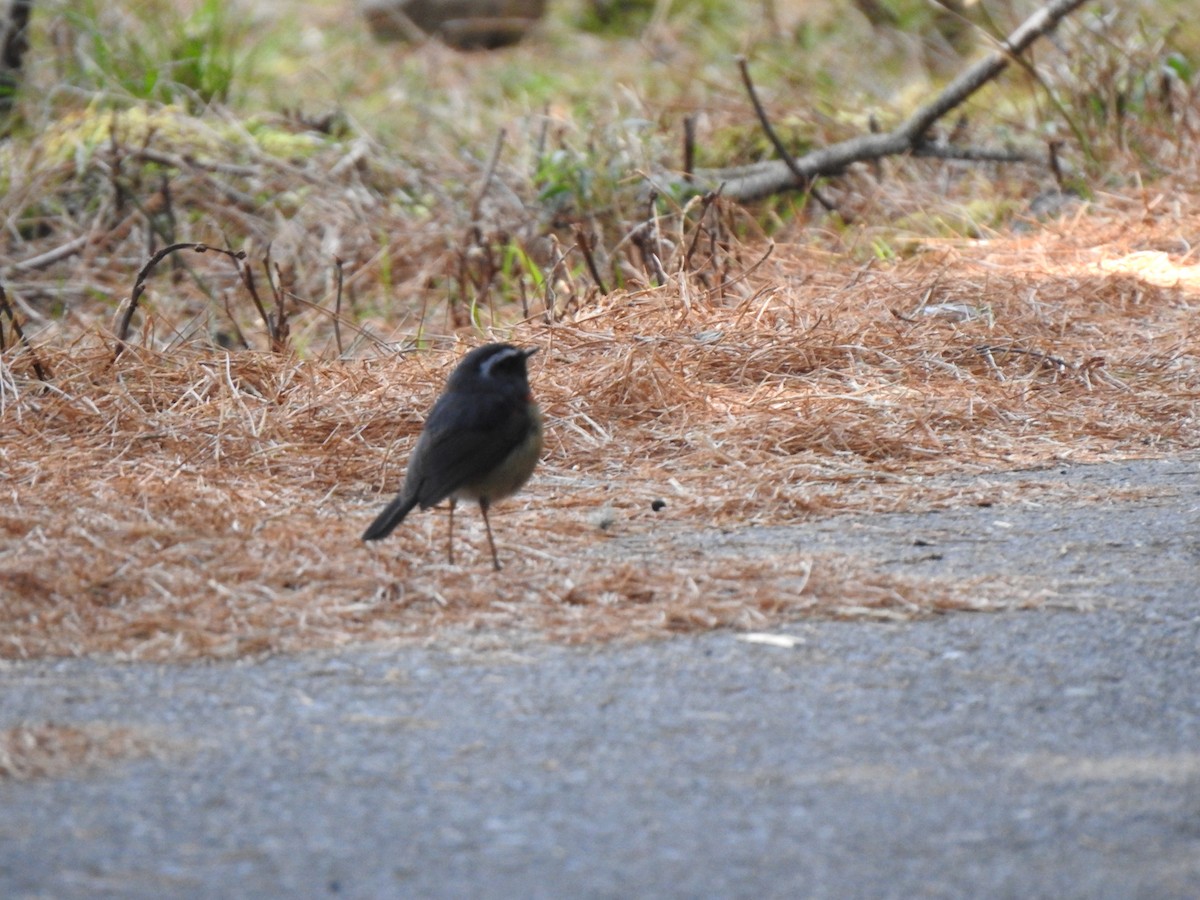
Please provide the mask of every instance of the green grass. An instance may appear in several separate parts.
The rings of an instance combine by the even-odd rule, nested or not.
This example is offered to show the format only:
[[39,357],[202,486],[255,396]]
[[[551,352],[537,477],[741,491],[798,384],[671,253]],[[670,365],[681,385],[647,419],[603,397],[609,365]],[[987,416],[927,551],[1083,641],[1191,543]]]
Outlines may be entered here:
[[[81,0],[68,4],[48,4],[37,8],[35,23],[45,20],[46,15],[59,47],[72,51],[55,55],[56,76],[77,95],[99,95],[114,103],[142,101],[184,105],[196,113],[209,104],[240,100],[246,96],[243,89],[255,81],[254,58],[264,45],[222,0],[203,0],[182,11],[180,5],[162,0],[147,0],[136,5],[136,11],[93,0]],[[47,49],[43,43],[34,52]]]

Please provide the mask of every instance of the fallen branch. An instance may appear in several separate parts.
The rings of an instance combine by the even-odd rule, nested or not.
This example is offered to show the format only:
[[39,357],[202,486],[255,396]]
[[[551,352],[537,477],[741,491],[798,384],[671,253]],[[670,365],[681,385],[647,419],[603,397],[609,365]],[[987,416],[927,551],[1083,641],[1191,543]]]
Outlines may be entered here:
[[[758,199],[783,191],[803,189],[815,178],[841,175],[851,164],[902,154],[950,156],[953,148],[930,143],[926,135],[935,122],[960,105],[979,89],[998,75],[1036,40],[1055,28],[1060,21],[1083,4],[1087,0],[1053,0],[1028,18],[1003,41],[998,50],[966,69],[941,94],[919,109],[892,131],[865,135],[810,152],[798,158],[775,160],[755,165],[697,172],[698,178],[714,187],[724,184],[724,196],[743,201]],[[955,158],[998,159],[998,151],[961,150]],[[1013,161],[1006,155],[1002,161]]]
[[76,237],[64,244],[29,259],[14,263],[11,267],[12,271],[19,272],[35,271],[78,253],[95,240],[95,236],[90,234]]

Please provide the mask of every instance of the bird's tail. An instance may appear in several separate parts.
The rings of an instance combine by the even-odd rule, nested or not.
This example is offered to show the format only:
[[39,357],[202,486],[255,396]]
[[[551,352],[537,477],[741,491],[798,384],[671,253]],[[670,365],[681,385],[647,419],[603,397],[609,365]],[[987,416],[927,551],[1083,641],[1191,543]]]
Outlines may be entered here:
[[416,506],[418,501],[416,497],[409,497],[401,493],[385,507],[364,533],[362,537],[362,541],[372,541],[384,538],[390,534],[403,520],[410,511]]

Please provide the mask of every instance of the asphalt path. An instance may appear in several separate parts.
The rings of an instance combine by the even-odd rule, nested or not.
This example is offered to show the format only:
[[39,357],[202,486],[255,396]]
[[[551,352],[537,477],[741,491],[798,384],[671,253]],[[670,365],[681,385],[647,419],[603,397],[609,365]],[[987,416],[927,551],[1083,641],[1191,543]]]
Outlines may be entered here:
[[1200,895],[1200,465],[1191,457],[1001,476],[1081,488],[1089,503],[972,507],[934,513],[832,518],[794,529],[766,529],[702,537],[728,548],[774,541],[847,550],[899,571],[952,576],[1018,573],[1046,584],[1053,601],[1034,611],[948,615],[910,623],[799,622],[773,630],[774,643],[754,643],[730,631],[631,646],[566,647],[492,638],[405,649],[368,648],[236,663],[162,666],[48,659],[0,664],[0,729],[33,723],[120,725],[154,739],[154,752],[65,776],[0,780],[0,897],[785,897],[1194,898]]

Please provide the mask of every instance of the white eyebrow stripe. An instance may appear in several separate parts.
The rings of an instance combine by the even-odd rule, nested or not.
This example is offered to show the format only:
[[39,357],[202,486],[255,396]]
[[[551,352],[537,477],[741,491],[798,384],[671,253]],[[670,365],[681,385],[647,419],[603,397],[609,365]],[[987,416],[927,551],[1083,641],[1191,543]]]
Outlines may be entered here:
[[488,357],[484,362],[481,368],[481,374],[485,376],[490,375],[493,367],[502,361],[518,357],[525,357],[524,351],[514,348],[506,348]]

